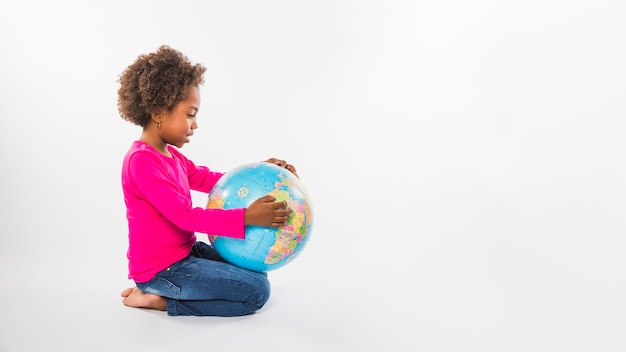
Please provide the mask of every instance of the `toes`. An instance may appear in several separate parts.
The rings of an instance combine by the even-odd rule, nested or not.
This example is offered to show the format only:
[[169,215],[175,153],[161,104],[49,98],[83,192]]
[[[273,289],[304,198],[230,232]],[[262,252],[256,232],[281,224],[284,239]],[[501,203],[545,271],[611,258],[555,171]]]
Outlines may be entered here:
[[130,288],[128,288],[123,291],[122,290],[121,296],[124,297],[128,297],[130,295],[134,288],[132,287]]

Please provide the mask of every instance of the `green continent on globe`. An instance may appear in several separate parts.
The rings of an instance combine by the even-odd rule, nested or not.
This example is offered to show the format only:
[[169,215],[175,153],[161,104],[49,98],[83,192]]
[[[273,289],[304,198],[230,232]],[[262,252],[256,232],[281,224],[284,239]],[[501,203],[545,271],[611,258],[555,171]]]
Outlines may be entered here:
[[302,204],[302,200],[295,201],[289,197],[290,193],[285,188],[289,188],[289,184],[285,178],[281,178],[281,182],[275,184],[276,189],[269,193],[279,201],[287,201],[288,207],[292,209],[292,213],[284,226],[279,229],[276,234],[276,240],[269,250],[264,262],[267,264],[274,264],[279,262],[293,253],[298,243],[300,243],[303,237],[302,226],[304,222],[304,216]]

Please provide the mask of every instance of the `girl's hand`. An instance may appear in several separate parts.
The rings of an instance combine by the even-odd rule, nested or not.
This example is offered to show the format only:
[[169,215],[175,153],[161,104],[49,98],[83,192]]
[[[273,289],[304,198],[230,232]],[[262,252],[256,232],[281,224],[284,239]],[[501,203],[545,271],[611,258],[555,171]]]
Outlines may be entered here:
[[275,197],[266,194],[266,196],[259,198],[248,206],[245,211],[244,220],[245,225],[250,225],[270,227],[279,227],[285,225],[291,214],[292,210],[287,207],[287,201],[275,202]]
[[282,160],[274,158],[269,158],[269,159],[264,162],[266,162],[274,164],[281,167],[285,168],[291,172],[297,177],[299,178],[296,169],[293,165],[289,164],[284,160]]

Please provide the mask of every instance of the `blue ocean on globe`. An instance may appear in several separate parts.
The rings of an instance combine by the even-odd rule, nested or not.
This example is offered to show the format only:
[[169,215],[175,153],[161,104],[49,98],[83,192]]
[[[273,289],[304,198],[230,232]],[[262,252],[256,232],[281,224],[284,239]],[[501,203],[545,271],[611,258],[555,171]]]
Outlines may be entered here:
[[287,264],[300,254],[310,238],[313,223],[312,206],[309,195],[300,179],[288,170],[268,162],[255,162],[242,165],[224,174],[213,188],[209,194],[207,208],[231,209],[247,207],[257,199],[269,194],[274,196],[277,201],[286,201],[292,212],[286,224],[278,228],[254,226],[246,226],[245,239],[237,239],[223,236],[209,235],[210,242],[223,259],[232,264],[254,271],[263,272],[277,269]]

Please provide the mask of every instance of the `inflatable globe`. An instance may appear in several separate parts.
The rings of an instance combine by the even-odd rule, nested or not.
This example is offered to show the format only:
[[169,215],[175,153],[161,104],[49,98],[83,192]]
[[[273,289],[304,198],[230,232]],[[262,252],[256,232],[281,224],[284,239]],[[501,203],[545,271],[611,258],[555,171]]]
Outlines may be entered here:
[[227,262],[246,269],[261,272],[273,270],[280,268],[292,261],[303,249],[310,237],[313,221],[310,199],[304,186],[298,177],[286,169],[267,162],[255,162],[240,166],[224,174],[209,193],[207,208],[220,209],[245,208],[257,199],[269,194],[275,197],[276,201],[286,201],[292,212],[286,224],[278,228],[254,226],[247,226],[245,232],[245,239],[239,239],[209,234],[209,240],[217,252]]

